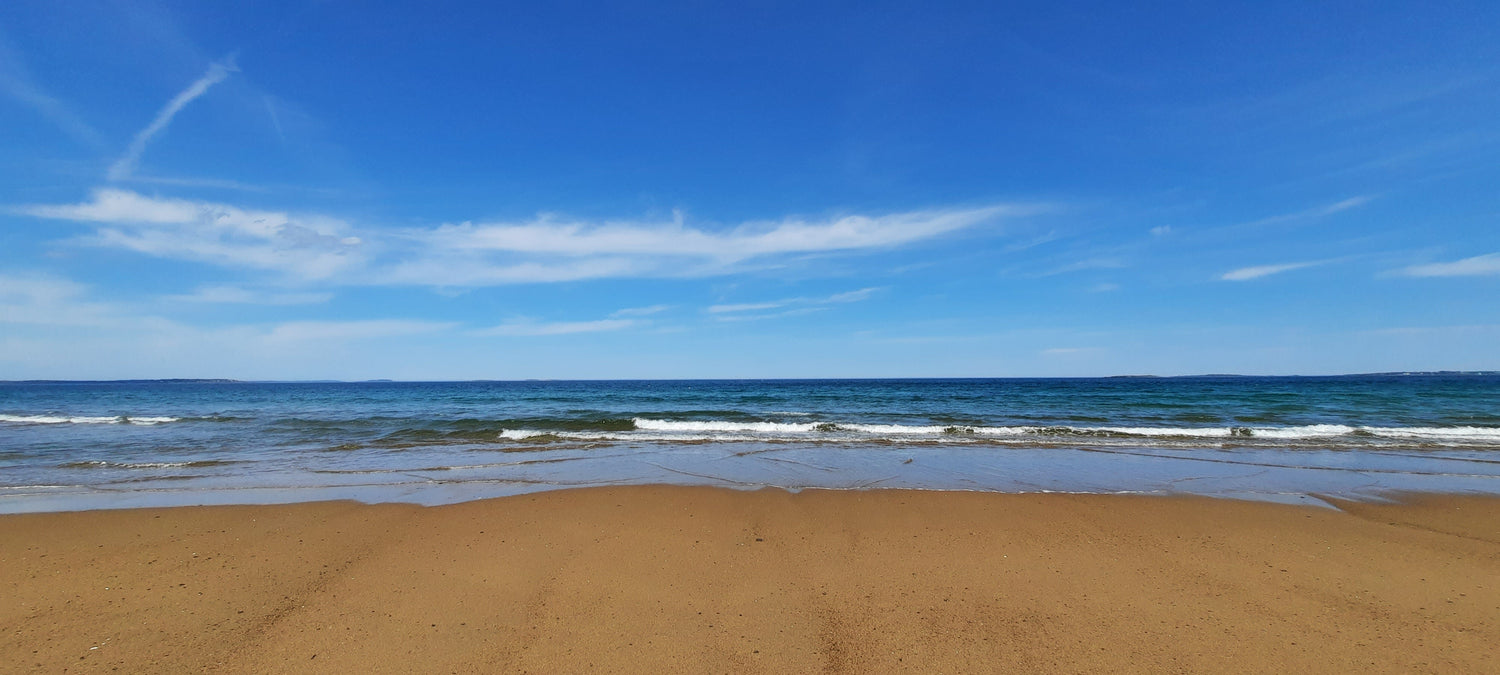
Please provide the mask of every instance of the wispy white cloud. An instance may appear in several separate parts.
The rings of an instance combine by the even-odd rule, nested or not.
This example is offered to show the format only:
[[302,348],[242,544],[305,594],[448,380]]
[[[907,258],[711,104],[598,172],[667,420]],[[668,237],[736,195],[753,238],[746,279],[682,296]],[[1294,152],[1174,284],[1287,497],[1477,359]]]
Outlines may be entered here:
[[1404,326],[1358,331],[1356,335],[1381,335],[1422,337],[1441,334],[1500,333],[1500,324],[1474,324],[1468,325],[1412,326]]
[[459,326],[454,323],[400,319],[248,323],[203,327],[142,313],[142,305],[97,299],[87,285],[41,273],[0,274],[0,377],[83,378],[195,377],[285,378],[290,377],[337,377],[341,373],[377,378],[401,371],[402,361],[389,359],[389,346],[381,340],[414,340],[424,344]]
[[20,324],[66,326],[99,326],[109,324],[117,318],[108,306],[83,300],[87,287],[74,281],[42,275],[24,276],[0,274],[0,324]]
[[438,332],[454,328],[457,323],[391,319],[373,320],[331,321],[294,321],[274,325],[265,336],[268,341],[276,342],[341,341],[406,336]]
[[522,261],[500,264],[473,258],[440,253],[435,255],[420,247],[410,253],[414,259],[396,263],[368,279],[373,284],[449,287],[466,287],[534,283],[551,283],[653,275],[662,271],[628,258],[604,257],[581,260],[536,262]]
[[175,324],[161,317],[141,314],[137,308],[125,303],[107,302],[92,298],[90,286],[67,279],[44,274],[18,275],[0,273],[0,325],[8,324],[17,332],[29,326],[49,330],[65,326],[69,331],[46,333],[54,338],[66,332],[158,330]]
[[1500,275],[1500,253],[1492,253],[1462,259],[1450,262],[1434,263],[1411,266],[1401,270],[1404,275],[1416,277],[1442,277]]
[[43,304],[65,300],[82,294],[86,287],[70,280],[44,276],[19,276],[0,273],[0,302],[13,303]]
[[1375,197],[1366,195],[1361,195],[1348,198],[1335,202],[1293,212],[1273,215],[1238,225],[1232,227],[1251,227],[1319,218],[1350,210],[1372,202]]
[[629,277],[685,277],[726,275],[783,263],[795,256],[859,252],[893,248],[1039,211],[1042,207],[1018,205],[914,211],[872,216],[855,215],[819,220],[791,218],[773,222],[752,222],[720,230],[690,227],[679,217],[669,223],[559,221],[549,216],[520,225],[455,225],[399,230],[357,229],[337,218],[246,208],[223,203],[146,196],[129,190],[102,187],[87,201],[74,204],[26,206],[16,210],[33,216],[93,224],[97,231],[84,241],[160,257],[187,259],[227,266],[279,270],[297,278],[332,280],[348,284],[468,287]]
[[1307,215],[1319,216],[1330,215],[1362,206],[1374,200],[1373,196],[1361,195],[1346,199],[1311,210]]
[[472,332],[477,335],[500,336],[548,336],[569,334],[618,331],[638,325],[639,320],[613,318],[589,321],[561,322],[540,322],[524,320],[506,323]]
[[629,317],[640,317],[654,315],[672,309],[674,305],[661,304],[641,307],[624,308],[611,313],[610,318]]
[[[857,302],[865,300],[886,288],[883,287],[869,287],[817,298],[798,297],[759,302],[711,305],[706,311],[713,314],[731,314],[762,311],[797,305],[822,305]],[[791,313],[780,313],[773,315],[764,315],[760,318],[789,315]]]
[[712,232],[685,226],[680,215],[671,223],[606,222],[601,224],[561,221],[551,215],[523,224],[476,224],[446,225],[421,235],[439,250],[489,251],[585,257],[600,255],[639,255],[657,257],[682,257],[734,261],[768,255],[879,248],[901,245],[961,229],[1025,210],[1018,207],[994,206],[978,209],[906,212],[874,217],[857,215],[814,221],[793,218],[777,222],[750,222],[723,232]]
[[272,191],[268,186],[256,185],[228,179],[188,177],[158,176],[137,175],[128,176],[128,182],[135,184],[153,184],[189,187],[204,187],[238,191],[263,193]]
[[806,315],[825,311],[829,308],[825,306],[804,306],[777,312],[761,313],[741,313],[720,315],[715,317],[718,322],[737,322],[756,321]]
[[246,289],[234,286],[208,286],[200,288],[189,294],[172,295],[165,298],[169,301],[214,304],[299,305],[297,304],[316,304],[330,301],[333,297],[333,293],[323,292],[281,292]]
[[103,146],[103,138],[97,131],[59,99],[48,92],[34,81],[23,64],[22,56],[12,47],[4,35],[0,33],[0,92],[29,107],[50,121],[58,128],[78,142],[95,147]]
[[5,56],[0,53],[0,90],[14,99],[30,107],[76,141],[97,148],[104,144],[102,136],[60,100],[46,92],[29,80],[9,69],[4,68]]
[[1247,281],[1285,272],[1311,267],[1323,264],[1329,261],[1309,261],[1301,262],[1256,266],[1240,268],[1227,272],[1220,276],[1220,280],[1229,281]]
[[1104,282],[1106,283],[1099,283],[1089,288],[1090,292],[1100,293],[1117,291],[1122,287],[1116,283]]
[[195,99],[207,92],[209,88],[227,78],[230,73],[238,71],[232,56],[223,62],[211,64],[207,72],[201,77],[175,96],[158,113],[149,125],[136,134],[123,156],[110,167],[108,174],[109,180],[123,180],[131,176],[147,146],[155,136],[164,131],[178,112]]
[[749,303],[723,304],[713,305],[707,308],[707,312],[715,314],[766,310],[779,308],[791,303],[801,301],[800,299],[788,299],[775,301]]
[[716,320],[726,322],[753,321],[804,315],[827,310],[830,305],[863,301],[886,288],[884,287],[869,287],[822,297],[794,297],[770,301],[713,305],[707,308],[707,312],[715,315]]
[[1120,269],[1128,266],[1123,258],[1116,257],[1092,257],[1067,263],[1044,272],[1039,275],[1044,277],[1083,271],[1107,269]]
[[1157,237],[1164,236],[1171,233],[1172,229],[1169,225],[1153,226],[1149,231],[1150,234]]
[[1042,350],[1040,353],[1046,356],[1061,356],[1076,355],[1099,351],[1099,348],[1089,347],[1061,347],[1057,348],[1050,348]]
[[350,227],[342,221],[315,216],[295,216],[286,212],[247,210],[223,204],[147,197],[126,190],[97,189],[90,201],[71,205],[40,205],[21,208],[21,212],[39,217],[102,225],[87,242],[161,257],[178,258],[238,267],[278,270],[300,278],[323,279],[363,262],[362,239],[349,234]]
[[278,138],[282,143],[286,143],[286,135],[282,126],[275,99],[270,96],[263,96],[263,101],[270,120],[276,133]]
[[798,218],[751,222],[720,230],[688,226],[680,215],[668,222],[619,221],[589,222],[568,220],[545,215],[531,222],[445,225],[434,229],[408,232],[407,237],[421,246],[425,255],[394,267],[389,277],[400,282],[435,285],[484,285],[533,281],[559,281],[626,276],[706,276],[734,273],[749,263],[793,255],[866,251],[893,248],[1040,210],[1035,206],[1003,205],[982,208],[914,211],[873,216],[853,215],[816,220]]
[[869,298],[876,293],[886,289],[883,287],[867,287],[851,291],[834,294],[823,299],[821,302],[828,303],[838,303],[857,302],[865,300]]
[[276,324],[241,324],[210,327],[195,326],[159,318],[126,314],[108,325],[79,326],[63,331],[50,326],[16,326],[0,330],[0,373],[7,377],[70,378],[232,377],[246,379],[286,379],[344,377],[351,379],[398,376],[418,377],[407,360],[391,357],[392,341],[404,341],[408,349],[445,337],[446,325],[395,320],[307,322]]

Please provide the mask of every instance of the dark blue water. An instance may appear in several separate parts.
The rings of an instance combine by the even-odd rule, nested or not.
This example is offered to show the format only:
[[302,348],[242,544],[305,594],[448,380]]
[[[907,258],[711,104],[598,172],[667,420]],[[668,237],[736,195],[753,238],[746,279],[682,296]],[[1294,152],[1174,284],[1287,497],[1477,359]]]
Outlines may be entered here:
[[0,510],[352,498],[434,503],[568,486],[652,483],[835,488],[896,487],[1022,491],[1179,492],[1268,497],[1314,493],[1367,496],[1403,490],[1500,493],[1500,375],[1428,375],[1297,378],[1202,377],[1081,379],[358,383],[0,383]]

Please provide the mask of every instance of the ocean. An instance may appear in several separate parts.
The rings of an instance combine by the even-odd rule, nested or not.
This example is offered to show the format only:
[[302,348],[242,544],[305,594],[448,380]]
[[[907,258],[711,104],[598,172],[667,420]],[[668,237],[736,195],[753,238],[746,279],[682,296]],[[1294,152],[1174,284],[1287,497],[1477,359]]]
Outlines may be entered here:
[[1500,376],[1496,375],[1428,374],[1319,377],[1244,377],[866,380],[601,381],[289,383],[198,382],[0,383],[0,512],[347,499],[435,504],[569,487],[666,483],[746,488],[919,489],[1212,495],[1306,503],[1328,496],[1375,500],[1406,491],[1500,494]]

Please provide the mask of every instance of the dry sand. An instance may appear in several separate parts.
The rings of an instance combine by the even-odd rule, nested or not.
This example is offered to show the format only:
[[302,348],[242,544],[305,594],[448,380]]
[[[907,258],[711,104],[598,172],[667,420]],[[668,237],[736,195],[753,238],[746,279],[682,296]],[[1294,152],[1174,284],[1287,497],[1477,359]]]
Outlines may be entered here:
[[1500,662],[1500,499],[1425,497],[1400,505],[1341,504],[1345,511],[1191,498],[907,492],[735,492],[708,488],[632,487],[564,491],[431,508],[343,503],[99,511],[0,516],[0,668],[7,671],[236,672],[976,672],[1176,671],[1347,672],[1494,672]]

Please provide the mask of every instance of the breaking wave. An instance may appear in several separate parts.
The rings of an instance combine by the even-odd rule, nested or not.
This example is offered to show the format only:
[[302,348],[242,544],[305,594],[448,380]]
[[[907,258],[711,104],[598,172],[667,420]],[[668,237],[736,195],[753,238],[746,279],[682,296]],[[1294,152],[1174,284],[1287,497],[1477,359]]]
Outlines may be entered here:
[[76,416],[54,415],[20,415],[0,414],[0,423],[21,424],[128,424],[146,426],[179,421],[180,418],[160,416]]
[[636,417],[631,429],[566,430],[526,428],[503,429],[497,436],[502,440],[520,441],[561,440],[604,441],[756,441],[775,440],[819,442],[856,441],[1002,441],[1047,443],[1091,439],[1153,439],[1187,441],[1322,441],[1357,444],[1377,440],[1474,445],[1500,445],[1500,427],[1376,427],[1328,424],[1273,427],[1228,426],[1214,427],[1076,426],[1003,426],[868,424],[832,422],[775,422],[711,420],[668,420]]

